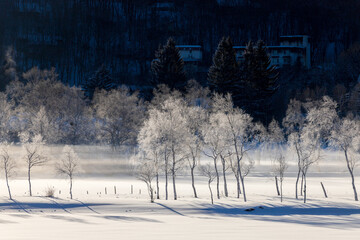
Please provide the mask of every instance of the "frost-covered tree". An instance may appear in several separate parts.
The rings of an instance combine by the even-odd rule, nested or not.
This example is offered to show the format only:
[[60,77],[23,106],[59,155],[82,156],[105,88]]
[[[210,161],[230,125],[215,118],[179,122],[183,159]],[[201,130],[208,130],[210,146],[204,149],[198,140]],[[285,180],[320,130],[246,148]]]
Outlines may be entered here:
[[110,144],[113,149],[116,149],[122,146],[129,145],[133,145],[136,143],[136,139],[144,117],[144,107],[141,100],[139,98],[137,93],[131,94],[127,88],[124,87],[119,89],[114,89],[110,91],[105,91],[105,90],[95,93],[93,103],[94,112],[97,119],[97,127],[99,130],[100,135],[99,136],[101,140]]
[[301,135],[301,129],[303,129],[305,122],[305,117],[303,112],[302,103],[296,99],[292,99],[288,105],[285,118],[283,120],[283,124],[286,129],[286,131],[288,135],[288,144],[295,150],[297,157],[297,163],[298,169],[296,181],[295,186],[295,196],[297,200],[298,198],[298,184],[300,176],[301,170],[301,158],[299,144],[298,144],[300,140]]
[[[168,161],[167,146],[163,139],[161,135],[161,126],[159,126],[157,121],[156,116],[152,115],[155,113],[150,113],[149,118],[145,120],[143,125],[139,132],[138,139],[139,148],[141,152],[145,155],[139,159],[146,160],[147,165],[151,164],[156,172],[156,189],[157,199],[160,199],[159,179],[159,175],[162,168],[166,166],[165,172],[166,182],[166,199],[168,198],[167,187],[168,175],[167,177],[168,171]],[[141,172],[144,170],[140,168]]]
[[78,170],[78,166],[79,158],[78,156],[72,147],[66,145],[63,150],[63,155],[59,162],[55,165],[56,169],[56,170],[59,174],[67,176],[69,179],[70,186],[69,187],[69,191],[70,197],[72,200],[73,196],[72,190],[73,186],[73,182],[74,174],[76,174]]
[[192,79],[190,80],[189,80],[186,87],[185,100],[189,106],[196,106],[200,107],[204,109],[209,109],[211,104],[210,90],[208,87],[204,87],[199,84],[196,80]]
[[23,74],[24,82],[16,81],[9,84],[6,92],[7,98],[12,100],[16,107],[16,117],[22,125],[18,131],[27,130],[32,137],[40,133],[48,143],[75,143],[84,142],[87,137],[91,138],[95,134],[89,134],[93,128],[89,126],[90,118],[86,113],[86,106],[83,98],[83,94],[80,89],[74,87],[70,88],[59,81],[55,69],[47,70],[41,70],[35,67]]
[[179,98],[170,97],[155,107],[151,108],[148,113],[149,117],[145,123],[144,127],[154,128],[152,137],[158,140],[154,140],[159,143],[161,147],[161,154],[164,158],[165,177],[166,183],[165,185],[166,197],[167,200],[167,183],[168,171],[170,171],[172,176],[174,197],[175,201],[177,199],[176,184],[176,173],[182,168],[187,155],[186,148],[186,144],[188,141],[188,135],[187,124],[184,109],[185,104],[184,100]]
[[176,174],[183,166],[187,153],[185,149],[186,147],[185,143],[188,141],[187,136],[187,128],[185,114],[184,109],[180,106],[184,106],[184,103],[182,99],[167,99],[162,105],[162,109],[160,113],[159,123],[162,127],[163,135],[166,140],[168,145],[170,164],[170,169],[172,177],[173,184],[174,200],[177,200],[176,181]]
[[220,179],[218,167],[218,162],[220,159],[220,155],[225,151],[227,147],[226,136],[224,135],[225,131],[223,128],[222,121],[224,116],[220,113],[214,113],[210,114],[208,122],[204,123],[202,127],[202,133],[204,144],[205,144],[204,149],[204,154],[208,157],[212,159],[214,164],[214,169],[216,176],[216,184],[217,198],[220,199]]
[[138,166],[137,173],[137,178],[142,181],[146,183],[151,203],[155,202],[154,201],[154,189],[152,184],[153,180],[156,176],[158,173],[158,171],[155,165],[150,161],[146,161],[148,162],[140,162],[142,163]]
[[58,104],[63,107],[58,107],[56,123],[59,127],[58,128],[59,142],[74,145],[74,144],[87,143],[95,138],[95,125],[92,120],[93,120],[91,115],[90,108],[86,103],[84,99],[84,94],[80,88],[73,87],[69,87],[65,86],[65,90],[66,89],[58,100]]
[[263,126],[260,124],[254,124],[252,121],[252,117],[239,108],[234,108],[230,94],[223,96],[215,94],[214,99],[214,109],[218,109],[219,120],[221,121],[221,125],[224,130],[222,132],[226,135],[227,141],[231,144],[232,150],[236,158],[236,163],[242,188],[243,198],[246,203],[246,195],[244,179],[243,172],[241,166],[246,153],[255,148],[257,144],[263,137],[265,132]]
[[9,179],[15,174],[16,164],[15,160],[9,155],[9,146],[11,146],[7,143],[5,142],[0,145],[0,149],[1,165],[0,165],[4,172],[5,178],[9,196],[9,199],[12,199],[11,191],[9,183]]
[[344,118],[340,120],[336,123],[334,128],[331,132],[331,140],[330,142],[332,146],[344,152],[345,159],[347,168],[351,177],[354,196],[355,201],[358,201],[358,196],[355,183],[354,171],[358,164],[360,160],[360,123],[359,119]]
[[[272,158],[273,164],[274,166],[278,166],[280,156],[282,156],[284,151],[283,146],[285,142],[285,138],[283,130],[280,127],[278,122],[274,119],[270,122],[270,123],[268,127],[268,135],[266,141],[266,150],[270,155],[271,160]],[[278,183],[278,178],[280,173],[279,171],[273,171],[274,174],[276,187],[278,195],[281,195],[281,191],[279,190]],[[275,168],[275,170],[279,169]]]
[[200,167],[200,172],[203,176],[207,177],[208,181],[208,186],[210,193],[211,200],[211,204],[213,204],[214,203],[213,198],[213,193],[211,188],[211,184],[216,177],[217,176],[213,168],[209,162],[208,164],[202,165]]
[[295,188],[296,188],[295,195],[298,199],[298,193],[297,189],[300,173],[302,177],[303,182],[301,185],[303,188],[304,198],[304,202],[306,202],[306,178],[309,167],[320,160],[321,156],[321,146],[327,141],[331,129],[337,116],[336,107],[337,104],[331,98],[324,96],[321,100],[312,102],[302,103],[295,100],[290,102],[285,119],[284,119],[283,124],[287,127],[288,133],[288,144],[293,148],[297,155],[298,161],[298,175]]
[[16,119],[13,118],[16,114],[14,103],[13,101],[8,99],[5,93],[0,93],[0,140],[3,141],[12,141],[13,136],[17,129]]
[[280,197],[281,203],[283,200],[283,186],[284,174],[285,172],[288,167],[288,165],[285,157],[280,153],[281,154],[274,158],[273,165],[273,171],[276,177],[279,177],[280,187]]
[[35,167],[43,166],[47,161],[48,159],[45,155],[43,149],[44,142],[42,136],[38,135],[32,137],[31,138],[27,132],[21,134],[20,138],[23,145],[23,147],[25,154],[24,159],[26,163],[27,166],[29,190],[29,195],[32,196],[31,179],[31,170]]
[[193,192],[194,192],[194,197],[197,198],[197,194],[195,186],[195,176],[194,172],[199,162],[201,153],[203,149],[203,143],[201,133],[201,126],[205,123],[206,119],[206,115],[205,111],[201,107],[193,106],[186,106],[184,110],[185,114],[186,125],[187,129],[185,129],[185,133],[187,134],[186,138],[186,146],[188,165],[189,166],[191,175]]

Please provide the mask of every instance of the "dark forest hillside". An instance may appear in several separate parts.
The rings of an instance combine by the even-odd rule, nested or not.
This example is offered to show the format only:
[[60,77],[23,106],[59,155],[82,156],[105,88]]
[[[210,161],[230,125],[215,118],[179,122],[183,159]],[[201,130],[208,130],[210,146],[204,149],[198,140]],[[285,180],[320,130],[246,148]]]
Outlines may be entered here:
[[199,44],[203,46],[205,64],[210,65],[211,58],[221,37],[230,35],[236,44],[244,45],[249,39],[256,40],[261,38],[268,44],[277,43],[280,35],[295,34],[306,34],[312,36],[312,62],[314,66],[326,63],[333,63],[339,54],[360,39],[360,1],[356,0],[339,1],[333,0],[248,0],[211,1],[189,0],[184,1],[126,0],[0,0],[0,47],[2,55],[8,46],[13,46],[17,53],[16,58],[18,70],[22,72],[36,65],[42,68],[56,67],[62,81],[71,85],[81,85],[103,62],[111,69],[113,77],[118,83],[126,83],[130,85],[144,85],[149,78],[150,63],[159,44],[164,43],[169,36],[173,36],[178,44]]

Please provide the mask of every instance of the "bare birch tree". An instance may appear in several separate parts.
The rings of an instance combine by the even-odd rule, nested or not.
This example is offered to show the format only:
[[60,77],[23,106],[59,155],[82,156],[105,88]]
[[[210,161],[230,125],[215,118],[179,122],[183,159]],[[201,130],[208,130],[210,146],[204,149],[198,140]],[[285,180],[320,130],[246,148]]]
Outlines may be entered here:
[[1,167],[4,171],[7,188],[8,189],[9,199],[12,199],[11,191],[9,183],[9,179],[14,175],[16,167],[16,164],[14,160],[9,154],[9,144],[5,143],[2,143],[0,147],[0,156],[2,159],[1,163]]
[[225,142],[224,129],[221,128],[221,118],[224,116],[217,114],[211,114],[207,123],[203,125],[202,129],[202,133],[205,146],[204,151],[205,155],[213,160],[216,177],[216,182],[217,198],[220,199],[220,191],[219,184],[220,180],[218,167],[217,164],[219,160],[221,154],[225,149],[226,144]]
[[137,174],[137,178],[142,181],[146,183],[151,203],[155,202],[154,201],[154,189],[152,183],[157,174],[157,170],[153,163],[150,161],[144,161],[146,162],[141,162],[139,166],[138,167]]
[[304,196],[304,204],[307,198],[306,179],[307,173],[311,165],[319,161],[321,157],[321,146],[329,137],[330,131],[337,116],[336,108],[337,104],[332,99],[325,95],[320,101],[308,102],[303,104],[295,100],[290,103],[286,116],[283,122],[289,132],[288,141],[290,145],[295,151],[298,157],[298,168],[299,170],[296,182],[296,198],[298,198],[297,187],[300,171],[303,181],[302,185]]
[[44,142],[41,136],[37,135],[30,139],[28,133],[23,133],[20,137],[21,141],[23,142],[23,146],[25,153],[24,159],[27,165],[28,178],[29,190],[29,195],[32,196],[31,176],[31,172],[32,168],[42,166],[48,161],[48,159],[45,155],[43,151],[43,148]]
[[280,153],[281,154],[277,156],[273,162],[273,171],[275,174],[275,175],[279,177],[280,187],[280,197],[281,203],[283,200],[283,186],[284,174],[285,172],[288,167],[288,165],[285,157]]
[[216,177],[216,174],[213,168],[209,162],[208,164],[202,165],[199,167],[201,175],[207,177],[208,181],[208,186],[210,193],[211,200],[211,204],[214,204],[213,197],[213,193],[211,188],[211,184]]
[[193,106],[187,106],[184,112],[185,112],[186,121],[187,129],[186,128],[187,135],[186,139],[187,157],[188,164],[190,171],[194,196],[196,198],[198,197],[195,185],[195,169],[199,163],[201,153],[203,149],[203,143],[201,133],[201,129],[202,125],[206,122],[206,116],[205,111],[201,107]]
[[245,113],[244,111],[238,108],[234,108],[230,93],[224,96],[215,94],[214,99],[214,107],[217,111],[219,122],[220,120],[220,126],[224,129],[224,133],[227,137],[227,142],[231,143],[231,146],[236,157],[237,165],[239,176],[241,182],[243,197],[245,202],[247,201],[244,180],[243,173],[241,169],[242,161],[247,152],[254,149],[258,143],[264,135],[264,127],[260,124],[254,124],[250,115]]
[[360,120],[356,119],[345,118],[338,121],[331,133],[331,140],[330,142],[332,146],[343,151],[345,158],[347,168],[351,177],[352,185],[354,196],[355,201],[358,201],[358,196],[356,187],[355,182],[354,171],[358,164],[360,160],[360,156],[359,152],[360,148]]
[[[268,127],[268,134],[266,144],[266,150],[270,156],[273,162],[274,167],[277,166],[278,161],[280,156],[283,156],[283,146],[282,146],[285,141],[283,130],[280,128],[279,123],[275,120],[273,119],[270,123]],[[276,188],[278,196],[282,195],[280,189],[279,191],[278,183],[279,171],[273,171],[275,179]]]
[[70,198],[73,199],[73,192],[72,194],[73,182],[74,174],[76,174],[78,170],[78,166],[79,158],[72,147],[68,146],[65,146],[63,150],[64,155],[60,161],[60,162],[56,164],[56,170],[59,174],[67,176],[69,179],[69,190]]
[[160,105],[149,110],[149,117],[150,125],[154,126],[156,135],[155,136],[162,145],[162,152],[165,158],[165,162],[166,186],[165,185],[166,193],[166,200],[167,198],[167,176],[169,170],[172,176],[173,186],[174,200],[177,200],[176,181],[176,175],[179,170],[182,169],[184,162],[187,156],[186,149],[187,138],[188,134],[184,109],[185,104],[183,99],[171,97],[168,97],[165,101],[159,104]]
[[[168,198],[167,185],[168,175],[167,177],[168,169],[168,157],[166,153],[166,144],[164,143],[160,133],[161,132],[158,125],[157,126],[157,121],[151,113],[149,119],[146,119],[139,133],[138,138],[139,149],[144,152],[144,156],[148,161],[152,161],[153,166],[155,167],[156,173],[156,198],[160,199],[159,177],[160,171],[163,165],[165,167],[166,187],[166,201]],[[166,160],[162,163],[162,157]]]

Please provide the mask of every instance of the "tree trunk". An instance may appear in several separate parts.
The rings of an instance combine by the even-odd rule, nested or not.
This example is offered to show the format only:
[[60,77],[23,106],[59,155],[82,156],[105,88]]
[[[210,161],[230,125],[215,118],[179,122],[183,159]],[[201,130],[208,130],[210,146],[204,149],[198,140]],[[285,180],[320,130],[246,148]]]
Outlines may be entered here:
[[165,199],[168,200],[168,161],[165,156]]
[[9,196],[9,198],[11,201],[12,197],[9,184],[8,180],[8,176],[7,169],[5,169],[6,173],[5,171],[6,178],[6,182],[8,190]]
[[70,177],[70,192],[69,190],[70,194],[70,198],[73,199],[72,190],[72,177]]
[[307,194],[306,190],[307,192],[306,185],[306,176],[307,175],[303,174],[304,183],[303,187],[304,199],[304,203],[306,203],[307,198]]
[[197,198],[198,197],[197,194],[195,186],[194,175],[194,170],[195,166],[192,166],[191,169],[191,174],[192,182],[192,186],[194,194],[194,197]]
[[304,178],[303,180],[304,176],[302,174],[301,181],[301,185],[300,196],[304,195],[302,194],[303,190],[303,186],[304,182],[303,184]]
[[243,196],[244,202],[248,201],[246,199],[246,194],[245,190],[244,181],[242,175],[240,164],[241,159],[240,159],[238,155],[238,151],[236,145],[235,146],[237,157],[237,165],[239,177],[241,181],[241,184],[243,189],[242,193],[243,191]]
[[210,193],[211,199],[211,204],[213,204],[213,195],[211,187],[211,183],[212,182],[208,181],[208,185]]
[[244,178],[242,176],[240,177],[243,190],[243,194],[244,202],[248,201],[247,200],[246,198],[245,187],[244,182]]
[[156,181],[157,195],[157,199],[160,199],[159,192],[159,174],[156,174]]
[[280,193],[278,183],[278,179],[276,175],[275,177],[275,181],[276,185],[277,195],[280,196]]
[[32,196],[31,181],[31,171],[29,167],[28,169],[28,177],[29,191],[29,195]]
[[352,181],[352,185],[354,193],[354,197],[355,201],[358,201],[358,197],[356,188],[355,183],[355,181],[352,168],[350,166],[349,160],[348,158],[347,151],[344,151],[346,159],[347,165],[347,167],[351,176]]
[[299,152],[296,144],[296,150],[298,158],[298,171],[295,187],[295,196],[297,200],[298,198],[298,184],[301,170],[300,163],[300,157]]
[[241,191],[240,182],[239,175],[234,176],[236,177],[237,185],[237,198],[240,198]]
[[219,175],[217,167],[217,164],[216,159],[217,159],[215,156],[214,161],[214,165],[216,174],[217,184],[217,198],[220,199],[220,195],[219,184]]
[[283,181],[281,179],[280,181],[280,193],[281,203],[283,200],[283,190],[282,185]]
[[223,171],[224,187],[224,191],[225,197],[228,197],[227,180],[226,179],[226,163],[224,158],[222,156],[221,158]]
[[176,185],[175,179],[176,177],[175,171],[176,163],[175,154],[173,151],[173,157],[172,170],[173,186],[174,196],[174,200],[177,200]]
[[151,183],[152,182],[149,182],[145,181],[146,185],[147,185],[148,193],[149,194],[151,203],[155,202],[154,201],[154,197],[153,190]]
[[300,167],[299,167],[296,181],[295,188],[295,194],[297,200],[298,198],[298,185],[300,174],[301,170],[300,172]]
[[151,202],[152,203],[154,203],[154,198],[153,189],[150,183],[149,187]]

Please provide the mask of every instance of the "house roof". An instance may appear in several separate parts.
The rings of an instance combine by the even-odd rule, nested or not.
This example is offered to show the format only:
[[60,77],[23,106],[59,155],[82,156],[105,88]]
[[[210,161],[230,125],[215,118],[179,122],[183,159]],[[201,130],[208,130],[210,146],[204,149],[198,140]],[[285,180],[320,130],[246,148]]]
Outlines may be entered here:
[[176,45],[177,48],[201,48],[201,45]]
[[[268,46],[265,48],[272,49],[304,49],[307,47],[301,46]],[[245,46],[235,46],[232,48],[237,49],[244,49],[247,47]]]

